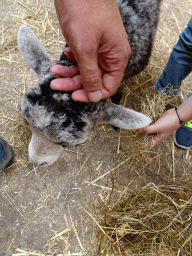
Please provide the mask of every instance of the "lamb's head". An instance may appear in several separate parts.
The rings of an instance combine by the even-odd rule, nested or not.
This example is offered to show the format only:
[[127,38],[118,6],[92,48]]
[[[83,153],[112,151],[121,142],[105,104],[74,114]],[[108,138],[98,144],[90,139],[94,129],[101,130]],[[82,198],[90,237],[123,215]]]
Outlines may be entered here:
[[96,119],[100,118],[113,125],[119,127],[126,129],[137,129],[148,125],[151,121],[151,119],[144,115],[135,111],[114,104],[107,100],[96,103],[86,103],[76,102],[71,99],[70,93],[56,92],[50,89],[50,83],[34,87],[24,94],[21,105],[22,114],[32,131],[32,137],[29,146],[29,159],[31,163],[35,165],[48,166],[54,163],[57,159],[62,151],[63,147],[76,145],[85,142],[94,126]]
[[29,145],[29,156],[30,162],[36,165],[44,165],[42,166],[50,165],[55,162],[62,151],[63,147],[76,145],[82,143],[86,140],[90,133],[98,116],[99,110],[105,102],[97,104],[74,102],[71,98],[70,93],[66,93],[56,92],[50,89],[50,82],[47,83],[34,87],[24,94],[21,104],[21,108],[23,116],[30,127],[32,131],[32,138]]
[[[57,62],[52,62],[41,44],[37,38],[33,33],[26,25],[22,25],[19,29],[18,36],[18,41],[19,49],[28,63],[38,75],[40,80],[40,84],[34,87],[24,94],[21,105],[22,114],[32,131],[32,137],[29,146],[29,158],[31,163],[36,165],[47,166],[51,165],[56,161],[64,147],[72,145],[76,145],[84,142],[88,137],[95,123],[96,119],[100,118],[106,121],[112,125],[126,129],[138,129],[147,126],[152,121],[149,117],[137,112],[112,103],[108,100],[104,100],[96,103],[85,103],[73,101],[69,92],[61,92],[55,91],[50,88],[50,83],[54,78],[49,72],[50,67]],[[68,66],[71,65],[70,61],[65,60],[57,63]]]

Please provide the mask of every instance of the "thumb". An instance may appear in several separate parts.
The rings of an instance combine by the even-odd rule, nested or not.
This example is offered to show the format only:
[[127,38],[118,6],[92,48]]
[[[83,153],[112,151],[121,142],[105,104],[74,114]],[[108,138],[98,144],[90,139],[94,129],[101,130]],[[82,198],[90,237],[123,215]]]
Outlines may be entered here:
[[74,55],[79,67],[83,86],[87,94],[90,101],[95,102],[100,101],[102,97],[101,90],[102,86],[102,82],[101,73],[98,64],[97,52],[96,49],[91,48],[89,49],[81,50],[80,54],[75,53]]

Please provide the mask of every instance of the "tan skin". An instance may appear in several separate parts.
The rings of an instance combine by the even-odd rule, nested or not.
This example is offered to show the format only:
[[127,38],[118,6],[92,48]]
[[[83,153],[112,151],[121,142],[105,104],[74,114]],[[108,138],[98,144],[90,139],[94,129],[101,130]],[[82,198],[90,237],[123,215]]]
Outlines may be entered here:
[[128,41],[128,37],[124,28],[116,0],[55,0],[55,5],[58,17],[63,34],[69,47],[64,50],[64,52],[69,59],[77,62],[79,66],[65,67],[56,65],[51,68],[50,71],[53,75],[61,77],[52,81],[51,88],[56,90],[73,91],[72,96],[73,100],[85,102],[95,102],[112,96],[117,90],[123,77],[126,66],[131,53],[131,49]]
[[[143,134],[154,134],[153,138],[151,140],[149,146],[153,146],[157,144],[168,137],[170,135],[176,130],[180,128],[181,126],[179,119],[174,108],[172,108],[164,113],[155,123],[142,129],[141,132]],[[192,96],[191,96],[185,100],[178,108],[177,111],[180,118],[183,122],[184,125],[188,121],[192,120]]]

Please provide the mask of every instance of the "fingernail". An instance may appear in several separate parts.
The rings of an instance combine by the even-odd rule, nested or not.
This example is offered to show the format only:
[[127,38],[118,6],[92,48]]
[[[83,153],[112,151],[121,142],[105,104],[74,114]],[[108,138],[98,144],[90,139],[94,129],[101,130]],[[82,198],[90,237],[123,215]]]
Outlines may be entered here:
[[88,98],[89,96],[90,101],[95,102],[97,102],[101,100],[102,96],[101,91],[99,90],[95,92],[92,92],[88,93]]

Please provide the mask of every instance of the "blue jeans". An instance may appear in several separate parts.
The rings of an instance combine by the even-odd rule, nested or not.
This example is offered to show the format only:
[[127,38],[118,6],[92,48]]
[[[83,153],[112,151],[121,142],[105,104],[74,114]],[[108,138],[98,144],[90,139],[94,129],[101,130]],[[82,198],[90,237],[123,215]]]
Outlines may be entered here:
[[0,161],[2,161],[5,156],[5,151],[2,143],[0,141]]
[[177,93],[181,84],[182,80],[184,80],[189,74],[192,70],[192,16],[191,19],[188,24],[188,25],[180,35],[179,37],[179,41],[177,43],[174,47],[170,56],[167,64],[160,79],[157,81],[156,86],[156,90],[162,93],[164,92],[171,96],[173,96],[177,95]]

